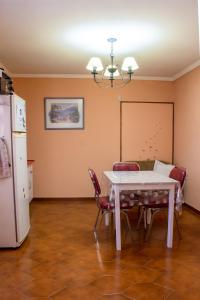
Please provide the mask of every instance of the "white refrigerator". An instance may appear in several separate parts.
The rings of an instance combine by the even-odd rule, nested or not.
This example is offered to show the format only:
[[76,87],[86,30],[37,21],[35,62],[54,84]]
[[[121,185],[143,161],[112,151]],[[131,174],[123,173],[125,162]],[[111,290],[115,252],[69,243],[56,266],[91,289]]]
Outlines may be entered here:
[[[2,167],[3,163],[3,154],[6,152],[9,161],[8,165],[9,167],[7,176],[0,176],[0,247],[19,247],[26,237],[29,231],[30,225],[28,193],[28,182],[27,159],[26,124],[26,110],[25,101],[15,94],[13,95],[0,95],[0,133],[1,145],[4,143],[5,148],[7,151],[2,152],[1,160],[0,162]],[[0,151],[3,150],[1,146]]]

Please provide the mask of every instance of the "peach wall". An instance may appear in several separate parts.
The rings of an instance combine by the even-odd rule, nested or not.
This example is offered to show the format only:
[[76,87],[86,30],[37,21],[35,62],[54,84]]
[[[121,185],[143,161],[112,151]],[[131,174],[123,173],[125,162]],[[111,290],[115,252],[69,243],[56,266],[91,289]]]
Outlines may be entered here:
[[176,99],[175,106],[175,162],[187,168],[188,175],[186,183],[185,194],[185,199],[187,203],[196,208],[200,210],[200,186],[199,182],[200,174],[200,66],[194,70],[179,79],[174,82]]
[[[106,181],[102,174],[103,170],[107,170],[111,169],[113,161],[119,160],[120,154],[120,99],[124,101],[174,101],[173,83],[160,81],[143,81],[135,80],[126,87],[121,89],[102,89],[96,86],[91,79],[42,78],[14,78],[14,84],[15,92],[27,100],[28,151],[28,159],[35,159],[34,172],[34,197],[85,197],[92,196],[93,192],[87,171],[88,167],[94,168],[98,175],[105,191],[106,185]],[[85,101],[85,130],[44,130],[44,97],[84,97]]]

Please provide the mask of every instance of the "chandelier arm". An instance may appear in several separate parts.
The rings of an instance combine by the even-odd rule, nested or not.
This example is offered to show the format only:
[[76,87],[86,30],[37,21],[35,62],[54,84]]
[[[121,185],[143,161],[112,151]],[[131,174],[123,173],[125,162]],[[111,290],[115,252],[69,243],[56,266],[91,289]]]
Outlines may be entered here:
[[[93,74],[93,78],[96,84],[100,87],[108,88],[110,87],[114,88],[115,87],[123,87],[129,83],[131,81],[133,72],[129,73],[121,73],[120,75],[120,79],[110,78],[108,79],[104,77],[103,72],[101,74],[97,72],[96,72],[94,73]],[[129,77],[124,77],[127,76]]]
[[113,83],[114,79],[115,80],[113,77],[112,82],[111,84],[111,79],[108,80],[107,78],[104,78],[103,73],[102,73],[100,78],[99,78],[95,75],[99,75],[99,76],[101,75],[97,73],[95,74],[94,72],[93,77],[93,78],[95,82],[98,86],[107,88],[111,87],[112,84],[112,88],[114,86]]
[[[89,62],[87,68],[87,69],[91,70],[91,65],[92,67],[93,66],[92,74],[95,82],[99,87],[106,87],[104,88],[112,87],[110,88],[117,87],[122,87],[128,84],[132,79],[132,75],[134,74],[133,69],[134,68],[136,69],[138,68],[137,64],[134,59],[135,58],[129,57],[125,58],[122,66],[123,70],[122,69],[118,64],[116,66],[114,63],[114,49],[113,44],[118,40],[115,38],[109,38],[108,41],[111,45],[110,54],[110,65],[108,65],[103,69],[102,63],[101,63],[100,59],[96,58],[92,58],[95,59],[95,63],[93,61],[93,65]],[[136,64],[136,68],[135,67]]]
[[123,87],[128,84],[131,80],[130,78],[125,79],[121,80],[123,79],[113,79],[112,82],[112,87],[111,84],[111,80],[100,78],[98,79],[95,75],[94,79],[95,83],[100,87],[108,88],[113,87],[114,89],[114,87],[118,88]]
[[110,88],[110,82],[102,80],[100,81],[95,81],[95,83],[96,83],[98,87],[106,88]]
[[100,87],[110,87],[110,82],[108,86],[108,81],[107,83],[106,79],[103,78],[103,76],[102,74],[102,78],[99,79],[99,77],[98,79],[96,75],[98,74],[93,74],[94,76],[94,78],[93,78],[96,84]]

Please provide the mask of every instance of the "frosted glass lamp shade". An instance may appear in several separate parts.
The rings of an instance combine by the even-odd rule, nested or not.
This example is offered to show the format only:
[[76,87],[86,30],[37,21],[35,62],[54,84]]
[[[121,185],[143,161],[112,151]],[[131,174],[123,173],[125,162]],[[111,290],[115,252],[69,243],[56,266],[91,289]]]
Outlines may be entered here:
[[88,69],[90,71],[101,71],[103,70],[103,66],[101,61],[100,58],[96,57],[92,57],[89,61],[86,67],[86,69]]
[[137,63],[133,57],[126,57],[123,62],[121,70],[122,68],[122,70],[127,72],[129,71],[133,71],[139,68],[138,64]]
[[118,70],[116,66],[114,64],[113,68],[115,71],[114,72],[110,72],[109,69],[112,69],[112,66],[110,65],[108,66],[107,66],[105,71],[104,74],[105,77],[110,77],[112,73],[114,78],[115,77],[116,77],[120,75]]

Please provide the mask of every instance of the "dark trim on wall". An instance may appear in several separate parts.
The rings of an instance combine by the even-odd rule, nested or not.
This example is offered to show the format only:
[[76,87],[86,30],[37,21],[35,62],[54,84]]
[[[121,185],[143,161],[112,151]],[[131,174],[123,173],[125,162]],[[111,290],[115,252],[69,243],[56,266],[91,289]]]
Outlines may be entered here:
[[[92,202],[90,201],[94,202],[94,197],[79,197],[63,198],[55,197],[51,198],[47,197],[39,198],[40,197],[36,198],[33,198],[31,202],[36,201],[49,201],[49,202],[53,201],[57,202],[55,201],[62,201],[68,203],[66,202],[75,201],[83,201],[81,202],[87,201]],[[198,210],[186,203],[184,203],[183,206],[184,206],[188,209],[189,209],[195,213],[199,215],[200,215],[200,211]]]
[[[120,161],[122,161],[122,105],[124,104],[135,103],[158,104],[171,104],[172,106],[172,151],[171,162],[174,163],[174,103],[172,102],[157,102],[139,101],[121,101],[120,104]],[[134,161],[134,158],[133,159]]]
[[63,197],[37,197],[33,198],[31,202],[36,201],[67,201],[65,202],[70,201],[94,201],[94,197],[65,197],[67,198]]
[[122,105],[124,102],[125,101],[121,101],[120,104],[120,163],[122,160]]
[[172,164],[174,164],[174,130],[175,116],[174,107],[174,103],[172,103],[173,109],[173,113],[172,111],[173,114],[172,119],[173,117],[172,122],[173,122],[172,125]]
[[200,215],[200,211],[186,203],[182,204],[196,214]]

